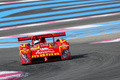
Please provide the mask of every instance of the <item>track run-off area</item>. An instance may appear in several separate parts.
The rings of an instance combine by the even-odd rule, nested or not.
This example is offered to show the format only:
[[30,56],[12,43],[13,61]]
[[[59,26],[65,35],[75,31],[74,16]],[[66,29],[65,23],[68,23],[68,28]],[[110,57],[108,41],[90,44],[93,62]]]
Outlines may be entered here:
[[[0,64],[0,80],[20,80],[18,79],[25,80],[41,80],[39,79],[46,80],[68,80],[66,79],[73,80],[120,80],[120,67],[119,59],[120,57],[120,4],[120,0],[21,0],[15,1],[3,0],[5,1],[0,0]],[[70,60],[51,62],[42,63],[27,65],[22,66],[20,63],[19,51],[18,47],[21,43],[17,41],[18,37],[35,35],[51,33],[55,33],[58,32],[66,32],[66,38],[70,44],[70,49],[72,57],[72,59]]]

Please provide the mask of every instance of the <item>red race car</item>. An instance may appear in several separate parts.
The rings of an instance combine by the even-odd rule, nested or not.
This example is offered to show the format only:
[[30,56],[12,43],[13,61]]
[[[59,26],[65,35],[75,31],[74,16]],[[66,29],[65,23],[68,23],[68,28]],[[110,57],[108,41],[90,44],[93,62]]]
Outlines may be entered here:
[[[26,37],[22,37],[18,38],[18,41],[24,41],[28,40],[32,42],[31,44],[29,43],[27,44],[23,44],[19,45],[20,54],[21,64],[28,64],[42,62],[53,61],[62,60],[71,59],[71,56],[69,48],[69,43],[64,39],[56,39],[55,41],[55,38],[62,36],[66,36],[65,32],[60,32],[62,33],[58,33],[48,34],[38,35]],[[51,38],[52,38],[52,42],[47,42],[45,41],[47,40],[51,41],[48,39]]]

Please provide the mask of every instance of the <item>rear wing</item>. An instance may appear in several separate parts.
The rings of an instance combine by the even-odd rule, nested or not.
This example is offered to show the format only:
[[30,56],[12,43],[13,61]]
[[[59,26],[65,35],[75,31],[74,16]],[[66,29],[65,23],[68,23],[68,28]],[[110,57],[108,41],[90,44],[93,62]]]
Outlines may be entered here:
[[22,41],[31,40],[40,39],[42,37],[48,38],[53,37],[66,36],[65,32],[60,32],[62,33],[58,33],[48,34],[38,35],[25,37],[20,37],[19,36],[18,41]]

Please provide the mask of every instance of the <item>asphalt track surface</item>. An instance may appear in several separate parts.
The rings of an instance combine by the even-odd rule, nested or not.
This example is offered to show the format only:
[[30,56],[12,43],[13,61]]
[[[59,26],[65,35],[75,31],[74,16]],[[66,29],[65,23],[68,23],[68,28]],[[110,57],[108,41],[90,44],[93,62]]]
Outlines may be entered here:
[[[14,48],[1,48],[0,51],[0,70],[3,71],[19,71],[28,72],[29,74],[29,76],[22,79],[23,80],[69,80],[67,79],[72,80],[120,80],[120,61],[119,63],[120,55],[120,43],[118,42],[114,43],[96,44],[90,44],[91,42],[109,39],[115,38],[119,38],[120,34],[120,33],[112,33],[114,34],[109,34],[97,36],[87,37],[83,38],[75,39],[68,40],[70,44],[70,47],[72,58],[71,60],[60,61],[52,62],[42,63],[27,65],[22,66],[20,63],[19,52],[18,47]],[[37,26],[33,29],[32,27],[28,28],[22,28],[13,32],[13,30],[4,31],[0,32],[0,36],[12,35],[15,34],[24,33],[27,31],[31,32],[36,31],[40,30],[39,31],[52,29],[56,29],[60,27],[62,28],[65,27],[69,27],[74,26],[91,24],[104,22],[120,20],[120,15],[116,15],[118,16],[113,16],[98,18],[85,20],[79,21],[66,22],[46,25],[40,26],[42,27],[37,27]]]

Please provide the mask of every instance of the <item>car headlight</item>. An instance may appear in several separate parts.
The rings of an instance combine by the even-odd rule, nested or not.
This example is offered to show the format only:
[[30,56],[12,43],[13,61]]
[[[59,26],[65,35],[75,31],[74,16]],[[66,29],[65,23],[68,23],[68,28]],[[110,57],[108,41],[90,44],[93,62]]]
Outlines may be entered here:
[[69,53],[69,50],[64,50],[64,53],[67,54]]
[[63,58],[67,58],[67,54],[63,54],[62,56]]
[[22,58],[26,59],[27,57],[27,55],[26,54],[22,54]]
[[28,63],[30,61],[29,58],[26,58],[25,61],[26,62]]

